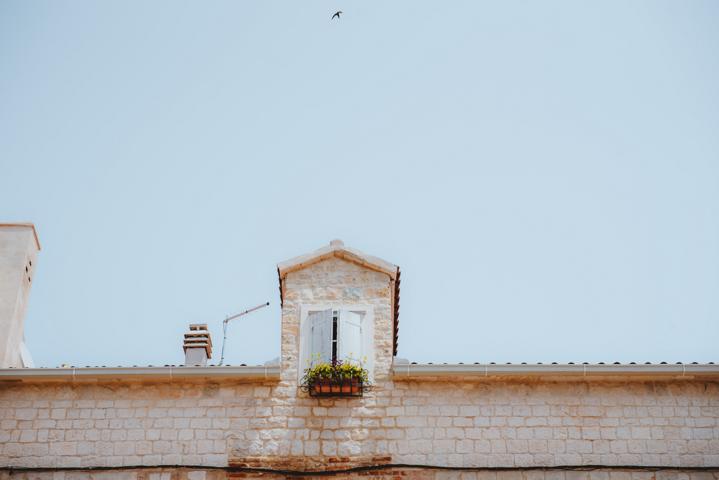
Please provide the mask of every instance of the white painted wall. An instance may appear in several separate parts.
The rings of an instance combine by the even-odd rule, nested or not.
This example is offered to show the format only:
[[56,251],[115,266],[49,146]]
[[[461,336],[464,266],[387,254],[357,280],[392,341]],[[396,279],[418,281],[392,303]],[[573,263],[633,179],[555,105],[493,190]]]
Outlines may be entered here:
[[32,283],[34,271],[36,267],[36,257],[40,247],[32,224],[0,224],[0,368],[15,367],[29,367],[33,365],[28,351],[24,344],[24,320],[28,298]]

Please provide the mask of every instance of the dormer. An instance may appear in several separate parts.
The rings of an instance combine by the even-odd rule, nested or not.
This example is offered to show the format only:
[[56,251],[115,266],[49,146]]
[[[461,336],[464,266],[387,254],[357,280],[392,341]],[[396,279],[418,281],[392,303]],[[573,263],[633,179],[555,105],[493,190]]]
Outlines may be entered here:
[[360,362],[367,368],[373,381],[379,381],[389,378],[392,359],[397,350],[400,268],[386,261],[345,246],[341,240],[333,240],[329,245],[313,252],[279,263],[278,270],[282,310],[282,378],[287,381],[298,381],[309,364],[318,360],[327,361],[338,360]]

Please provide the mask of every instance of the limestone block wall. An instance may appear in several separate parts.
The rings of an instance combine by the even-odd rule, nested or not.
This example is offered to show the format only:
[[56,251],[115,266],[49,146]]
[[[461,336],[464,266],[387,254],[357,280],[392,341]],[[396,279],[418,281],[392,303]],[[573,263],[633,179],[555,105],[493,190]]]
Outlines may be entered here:
[[0,466],[39,467],[142,466],[177,465],[224,466],[230,465],[303,470],[381,464],[403,464],[460,467],[541,467],[563,465],[641,465],[687,467],[719,467],[719,385],[699,382],[613,383],[579,382],[509,383],[458,380],[382,383],[369,395],[359,399],[313,399],[280,383],[245,383],[229,382],[135,384],[49,384],[0,386]]

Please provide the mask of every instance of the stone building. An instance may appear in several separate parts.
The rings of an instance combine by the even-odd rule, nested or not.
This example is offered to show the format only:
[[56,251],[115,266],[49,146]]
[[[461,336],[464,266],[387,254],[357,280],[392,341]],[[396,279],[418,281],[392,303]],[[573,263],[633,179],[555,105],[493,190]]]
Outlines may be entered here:
[[[196,324],[185,337],[186,366],[103,368],[29,368],[22,351],[23,310],[39,244],[32,225],[1,225],[0,230],[0,324],[2,328],[0,383],[0,478],[7,479],[209,480],[229,477],[278,478],[335,476],[340,478],[589,479],[719,478],[719,366],[712,364],[418,364],[398,359],[400,270],[395,265],[332,241],[328,246],[277,265],[282,308],[280,361],[258,366],[220,366],[204,364],[212,349],[209,334]],[[372,386],[359,396],[314,396],[300,385],[305,367],[316,360],[363,360]]]

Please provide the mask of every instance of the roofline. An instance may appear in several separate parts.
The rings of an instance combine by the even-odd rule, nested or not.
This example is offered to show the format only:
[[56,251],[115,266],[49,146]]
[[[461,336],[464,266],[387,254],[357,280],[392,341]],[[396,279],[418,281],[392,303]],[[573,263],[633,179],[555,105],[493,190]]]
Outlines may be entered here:
[[639,377],[644,380],[648,377],[654,378],[719,379],[719,365],[715,364],[596,364],[443,364],[419,364],[397,361],[392,365],[392,373],[395,380],[435,377],[454,377],[459,376],[480,377],[536,377],[554,377],[558,376],[579,377],[584,379],[614,377],[620,377],[624,380]]
[[[483,377],[502,378],[532,377],[536,378],[561,376],[568,377],[580,377],[588,380],[594,378],[620,377],[624,380],[635,378],[719,379],[719,364],[663,364],[639,365],[623,364],[619,365],[585,364],[503,364],[419,364],[397,361],[392,366],[393,380],[407,380],[434,377],[452,377],[463,376],[479,378]],[[111,367],[57,368],[22,368],[0,369],[0,382],[70,381],[131,379],[144,380],[164,380],[217,379],[259,381],[280,380],[280,366],[221,366]]]
[[36,228],[34,224],[30,222],[16,222],[14,223],[0,223],[0,228],[5,227],[27,227],[32,229],[34,237],[35,242],[38,250],[41,250],[41,246],[39,240]]
[[143,367],[109,367],[59,368],[22,368],[0,369],[0,382],[10,382],[65,381],[80,381],[89,380],[108,381],[118,379],[159,380],[220,379],[257,381],[270,380],[280,380],[280,368],[277,364],[269,366],[181,366]]

